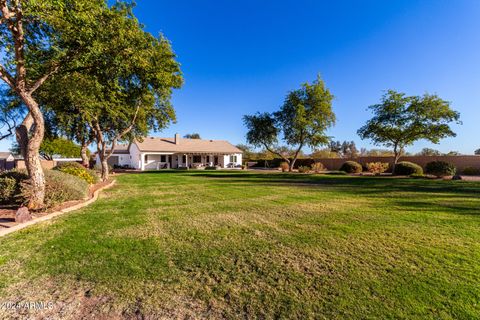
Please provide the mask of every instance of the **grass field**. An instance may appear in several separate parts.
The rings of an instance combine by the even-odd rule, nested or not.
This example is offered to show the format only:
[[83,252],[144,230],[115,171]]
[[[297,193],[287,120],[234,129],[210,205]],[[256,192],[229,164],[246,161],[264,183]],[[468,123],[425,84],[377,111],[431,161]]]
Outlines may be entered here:
[[[102,315],[108,318],[122,317],[263,318],[366,318],[471,319],[480,317],[480,183],[473,182],[361,177],[231,172],[164,172],[120,175],[115,187],[103,193],[101,199],[85,209],[64,215],[53,223],[43,223],[0,239],[0,301],[53,301],[53,310],[28,311],[37,317],[50,315],[75,318],[87,315]],[[28,312],[1,309],[2,317]]]

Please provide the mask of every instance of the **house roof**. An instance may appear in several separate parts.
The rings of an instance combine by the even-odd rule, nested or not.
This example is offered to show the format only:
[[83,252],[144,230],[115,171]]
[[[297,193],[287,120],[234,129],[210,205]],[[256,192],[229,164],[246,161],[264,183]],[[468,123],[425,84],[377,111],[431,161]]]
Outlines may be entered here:
[[[116,145],[113,153],[116,154],[129,154],[129,148],[130,144],[119,144],[121,145]],[[106,151],[109,152],[109,150]]]
[[6,159],[13,154],[9,153],[11,152],[0,152],[0,159]]
[[227,141],[223,140],[213,140],[195,139],[179,138],[179,143],[175,144],[175,138],[166,138],[146,137],[142,142],[136,141],[135,142],[141,152],[175,152],[196,153],[194,152],[203,153],[242,153],[242,151]]

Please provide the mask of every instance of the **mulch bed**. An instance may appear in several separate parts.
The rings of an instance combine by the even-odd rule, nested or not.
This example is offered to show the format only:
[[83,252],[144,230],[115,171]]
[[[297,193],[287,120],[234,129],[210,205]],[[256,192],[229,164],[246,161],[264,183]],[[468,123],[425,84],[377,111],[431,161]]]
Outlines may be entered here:
[[[0,206],[0,229],[9,228],[18,224],[15,220],[15,216],[18,206],[10,206]],[[54,212],[62,210],[81,203],[87,199],[81,200],[68,201],[47,209],[48,210],[37,212],[31,212],[32,216],[34,219],[48,214]],[[108,179],[110,180],[100,182],[94,185],[90,185],[88,199],[92,198],[95,191],[96,191],[112,182],[112,179]]]

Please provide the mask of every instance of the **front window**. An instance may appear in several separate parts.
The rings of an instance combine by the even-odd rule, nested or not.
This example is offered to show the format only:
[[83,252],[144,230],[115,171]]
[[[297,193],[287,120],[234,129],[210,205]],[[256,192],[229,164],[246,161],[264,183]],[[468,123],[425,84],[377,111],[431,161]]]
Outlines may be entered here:
[[160,163],[161,162],[166,162],[166,156],[165,155],[161,155]]
[[235,155],[230,155],[230,162],[232,163],[236,163],[237,161],[237,156]]
[[201,156],[193,156],[193,163],[199,163],[203,162],[201,160]]

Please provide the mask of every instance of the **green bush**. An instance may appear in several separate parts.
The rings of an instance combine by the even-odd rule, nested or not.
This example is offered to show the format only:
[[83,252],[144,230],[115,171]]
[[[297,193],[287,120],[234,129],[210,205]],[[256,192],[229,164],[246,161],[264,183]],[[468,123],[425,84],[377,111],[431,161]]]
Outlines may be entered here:
[[94,184],[98,182],[99,178],[95,171],[86,168],[82,165],[76,162],[66,162],[64,163],[59,163],[54,169],[80,178],[87,182],[89,184]]
[[465,175],[472,176],[480,175],[480,169],[479,169],[472,167],[465,167],[462,173]]
[[302,173],[309,173],[311,169],[309,166],[299,166],[298,169],[299,172]]
[[455,175],[456,171],[456,167],[452,164],[444,161],[434,161],[427,163],[427,164],[425,168],[426,169],[426,173],[434,175],[438,177],[451,176]]
[[[86,198],[88,194],[89,185],[86,181],[78,177],[56,170],[45,170],[46,187],[45,192],[45,207],[49,208],[66,201],[79,200]],[[31,186],[28,180],[24,180],[21,184],[20,198],[24,204],[32,192]]]
[[421,175],[423,174],[423,168],[418,165],[414,163],[406,161],[401,161],[403,162],[398,162],[395,166],[395,170],[394,174],[397,175],[407,175],[409,176],[414,174]]
[[21,182],[29,178],[24,171],[16,170],[10,170],[12,171],[7,171],[0,173],[0,203],[5,204],[13,204],[19,201],[15,198],[21,193]]
[[340,169],[340,171],[343,171],[347,173],[361,173],[362,171],[362,167],[358,162],[352,161],[345,161],[347,162],[343,163]]
[[209,166],[205,167],[205,170],[218,170],[218,167],[216,166]]

